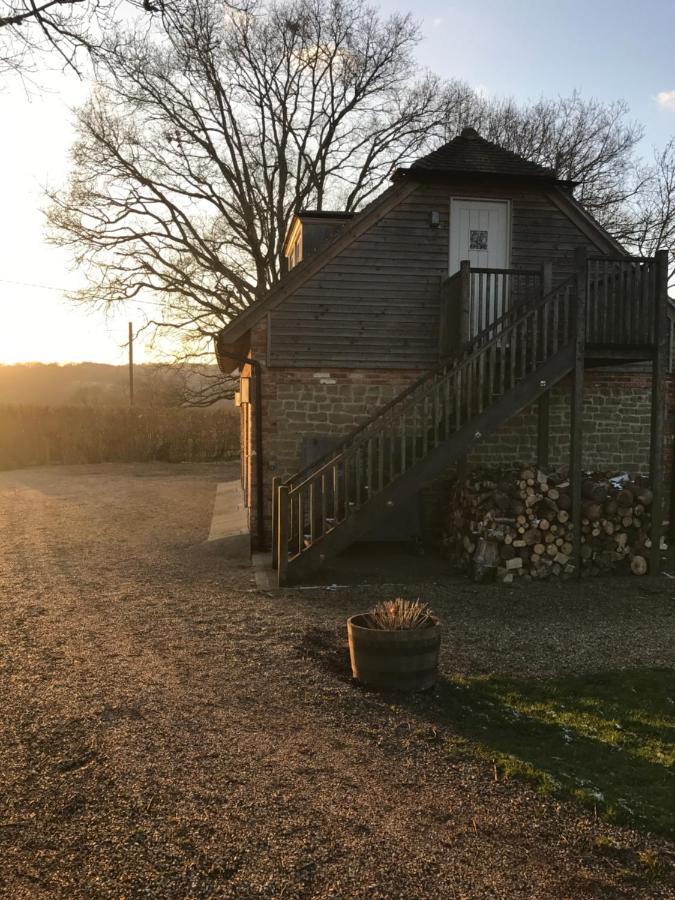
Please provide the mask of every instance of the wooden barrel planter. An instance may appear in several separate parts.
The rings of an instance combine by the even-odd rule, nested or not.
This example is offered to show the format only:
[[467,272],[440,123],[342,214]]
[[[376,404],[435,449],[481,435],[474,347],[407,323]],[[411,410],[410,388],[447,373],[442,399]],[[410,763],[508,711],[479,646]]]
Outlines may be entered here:
[[392,690],[418,691],[431,688],[437,680],[439,655],[441,640],[441,624],[435,617],[429,626],[415,629],[387,630],[367,626],[367,616],[360,614],[348,619],[348,636],[352,671],[353,677],[365,685]]

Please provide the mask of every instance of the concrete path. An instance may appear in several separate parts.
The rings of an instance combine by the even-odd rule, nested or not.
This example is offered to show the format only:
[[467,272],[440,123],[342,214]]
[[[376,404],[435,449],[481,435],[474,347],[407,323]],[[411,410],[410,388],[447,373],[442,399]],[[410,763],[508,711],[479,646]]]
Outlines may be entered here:
[[247,557],[250,553],[250,546],[248,516],[244,503],[243,490],[238,479],[218,484],[215,497],[212,517],[207,542],[226,540],[226,554],[231,557]]

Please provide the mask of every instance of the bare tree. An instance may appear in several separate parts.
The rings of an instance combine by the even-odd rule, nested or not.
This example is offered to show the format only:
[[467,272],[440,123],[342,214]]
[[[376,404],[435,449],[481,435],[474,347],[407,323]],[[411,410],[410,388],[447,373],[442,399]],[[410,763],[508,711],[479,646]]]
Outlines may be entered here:
[[68,190],[51,195],[51,239],[73,249],[77,263],[88,270],[91,284],[78,295],[82,300],[103,305],[154,294],[164,305],[163,315],[150,324],[179,331],[198,343],[259,296],[280,278],[283,240],[293,212],[301,207],[356,209],[378,192],[394,166],[420,154],[441,131],[447,100],[436,77],[418,74],[413,55],[419,30],[408,16],[394,16],[384,21],[357,0],[284,0],[238,12],[212,0],[167,0],[150,33],[121,28],[92,50],[99,87],[78,116],[79,139],[73,151],[74,171]]
[[629,120],[626,105],[571,97],[523,105],[484,98],[460,82],[447,83],[419,71],[413,56],[420,35],[409,15],[382,19],[355,0],[254,0],[243,9],[215,0],[164,0],[156,15],[109,29],[89,47],[98,85],[88,103],[78,113],[79,139],[73,150],[74,173],[66,190],[50,194],[51,240],[72,249],[76,264],[90,276],[88,286],[77,294],[83,302],[103,305],[152,297],[162,310],[146,327],[174,334],[181,358],[200,355],[221,325],[264,294],[281,276],[283,239],[293,212],[304,207],[357,210],[381,190],[391,170],[434,148],[467,125],[525,157],[555,168],[561,177],[580,182],[576,195],[614,235],[639,249],[673,237],[672,150],[649,167],[638,161],[637,148],[643,129]]
[[670,273],[670,285],[675,288],[675,136],[667,144],[663,151],[654,150],[652,164],[642,166],[640,170],[641,188],[630,201],[627,217],[631,228],[625,236],[626,243],[642,255],[647,256],[653,255],[658,249],[669,249],[671,262]]
[[629,111],[625,102],[604,103],[593,99],[585,100],[577,92],[566,98],[542,99],[534,103],[520,105],[512,100],[481,97],[451,85],[447,88],[449,95],[447,130],[451,135],[464,125],[472,125],[485,137],[533,161],[554,169],[560,178],[576,182],[575,196],[618,241],[637,254],[652,255],[659,248],[668,248],[671,259],[671,284],[675,285],[675,137],[660,151],[654,151],[653,161],[649,164],[638,153],[644,130],[640,124],[629,119]]
[[628,211],[627,202],[640,191],[641,180],[636,163],[636,151],[643,134],[642,125],[628,119],[628,108],[624,101],[605,103],[593,99],[587,100],[575,93],[568,97],[561,97],[520,105],[510,99],[499,99],[470,96],[459,109],[453,97],[448,116],[448,128],[453,131],[461,124],[471,124],[485,137],[536,163],[555,169],[560,178],[578,182],[576,198],[620,240],[630,226],[626,219]]
[[86,16],[86,8],[91,6],[90,0],[7,0],[0,0],[0,72],[10,70],[23,72],[32,67],[36,53],[46,50],[55,50],[69,67],[76,68],[75,59],[78,42],[75,36]]
[[163,0],[0,0],[0,73],[10,71],[23,75],[37,69],[39,61],[45,64],[50,57],[80,75],[87,67],[88,51],[106,29],[112,27],[119,15],[131,16],[156,12],[161,8]]

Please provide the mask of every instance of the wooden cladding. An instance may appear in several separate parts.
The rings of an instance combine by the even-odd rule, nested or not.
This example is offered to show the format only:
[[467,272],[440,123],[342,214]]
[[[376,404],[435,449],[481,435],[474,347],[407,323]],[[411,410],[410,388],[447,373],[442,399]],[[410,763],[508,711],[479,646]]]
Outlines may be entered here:
[[[439,348],[443,343],[440,286],[449,272],[449,207],[451,195],[480,199],[484,194],[511,202],[511,265],[514,270],[540,271],[545,262],[552,262],[554,285],[574,272],[574,248],[585,243],[594,254],[603,244],[594,245],[543,191],[522,187],[486,189],[456,179],[420,185],[287,298],[272,314],[270,365],[339,368],[394,368],[427,370],[437,364]],[[430,210],[439,211],[438,227],[430,226]],[[507,293],[514,295],[514,286],[506,284]]]

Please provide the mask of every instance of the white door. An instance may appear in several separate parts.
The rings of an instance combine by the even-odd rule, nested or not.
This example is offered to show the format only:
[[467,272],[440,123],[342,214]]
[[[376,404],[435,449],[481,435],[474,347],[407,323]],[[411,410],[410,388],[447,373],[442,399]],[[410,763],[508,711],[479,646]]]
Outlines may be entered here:
[[[461,260],[469,260],[472,268],[505,269],[509,264],[509,208],[506,202],[460,199],[452,198],[451,202],[450,225],[449,275],[459,271]],[[504,313],[510,286],[503,276],[472,277],[472,305],[470,319],[472,337]]]

